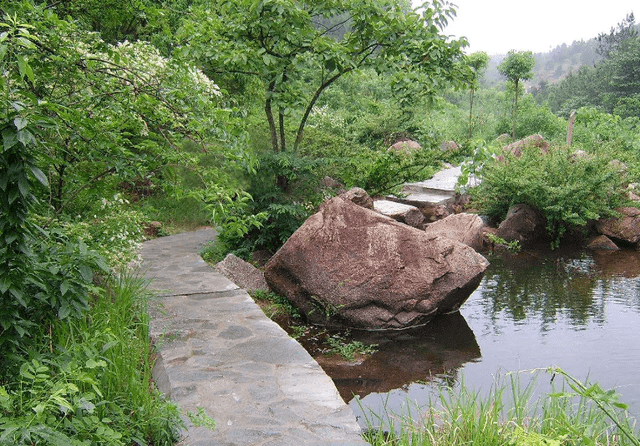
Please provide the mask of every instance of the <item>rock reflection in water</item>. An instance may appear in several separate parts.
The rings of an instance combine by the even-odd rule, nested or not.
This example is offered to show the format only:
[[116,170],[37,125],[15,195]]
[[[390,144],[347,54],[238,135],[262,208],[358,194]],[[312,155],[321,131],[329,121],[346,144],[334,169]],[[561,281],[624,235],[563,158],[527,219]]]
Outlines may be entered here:
[[593,258],[598,271],[601,271],[604,276],[609,277],[613,276],[629,278],[635,278],[640,276],[640,257],[637,251],[627,250],[626,251],[608,252],[598,252],[594,253]]
[[452,314],[439,316],[426,326],[414,329],[394,332],[354,332],[351,337],[366,344],[378,344],[378,351],[359,362],[350,363],[337,356],[317,356],[316,360],[334,381],[343,399],[349,402],[355,394],[361,398],[372,392],[382,393],[407,386],[415,381],[428,381],[437,376],[447,375],[455,378],[458,369],[468,362],[478,360],[481,356],[481,351],[473,332],[462,315],[457,312]]

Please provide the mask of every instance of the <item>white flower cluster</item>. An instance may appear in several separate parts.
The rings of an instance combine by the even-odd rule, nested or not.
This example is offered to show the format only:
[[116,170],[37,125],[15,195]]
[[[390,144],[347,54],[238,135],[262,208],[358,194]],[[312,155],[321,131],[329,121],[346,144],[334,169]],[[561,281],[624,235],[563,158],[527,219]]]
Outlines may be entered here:
[[324,105],[320,107],[313,107],[312,112],[310,113],[308,126],[313,127],[317,127],[329,131],[339,129],[343,131],[347,128],[347,124],[345,119],[329,111],[328,105]]
[[219,87],[213,82],[200,70],[192,66],[186,66],[177,63],[160,55],[159,50],[150,44],[143,42],[132,43],[127,41],[124,41],[113,47],[113,51],[120,56],[120,63],[130,70],[134,77],[131,81],[152,84],[160,83],[181,74],[185,76],[187,82],[196,87],[200,94],[204,94],[208,96],[222,96]]

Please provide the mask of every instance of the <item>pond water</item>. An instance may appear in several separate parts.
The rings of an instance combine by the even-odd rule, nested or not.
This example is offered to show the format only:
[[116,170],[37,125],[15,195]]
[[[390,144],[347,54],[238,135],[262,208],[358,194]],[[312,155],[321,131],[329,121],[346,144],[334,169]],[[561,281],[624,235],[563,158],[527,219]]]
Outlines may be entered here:
[[[437,385],[457,386],[463,380],[466,387],[480,391],[489,390],[496,376],[507,372],[559,366],[574,377],[598,382],[605,389],[614,388],[622,395],[621,400],[630,405],[629,413],[636,419],[640,418],[640,251],[623,251],[605,254],[530,251],[512,255],[494,255],[489,258],[491,264],[480,286],[462,307],[460,313],[437,318],[430,324],[418,330],[397,332],[390,336],[373,333],[353,333],[354,337],[366,343],[378,343],[378,352],[358,362],[320,359],[321,365],[334,380],[341,394],[361,420],[363,413],[404,413],[408,408],[427,407]],[[544,393],[550,391],[548,375],[537,391]]]

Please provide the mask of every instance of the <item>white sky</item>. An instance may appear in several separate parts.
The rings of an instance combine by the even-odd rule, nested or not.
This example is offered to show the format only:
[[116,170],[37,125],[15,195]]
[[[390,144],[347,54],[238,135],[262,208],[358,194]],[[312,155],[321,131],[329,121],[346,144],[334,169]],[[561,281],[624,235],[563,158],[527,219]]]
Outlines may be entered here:
[[[628,13],[634,12],[639,23],[640,3],[636,0],[536,0],[532,1],[510,0],[449,0],[457,6],[457,15],[445,30],[444,34],[468,37],[470,45],[465,52],[486,51],[489,55],[498,54],[506,54],[510,49],[538,52],[546,52],[563,43],[571,44],[575,40],[587,40],[609,30],[623,20]],[[422,4],[423,0],[412,0],[414,7]]]

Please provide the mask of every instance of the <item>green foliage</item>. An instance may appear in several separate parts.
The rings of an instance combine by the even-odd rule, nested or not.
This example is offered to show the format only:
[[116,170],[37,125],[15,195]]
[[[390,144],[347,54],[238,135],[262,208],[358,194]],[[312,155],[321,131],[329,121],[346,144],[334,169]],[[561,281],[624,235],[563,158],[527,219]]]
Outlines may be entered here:
[[148,336],[148,317],[142,281],[131,276],[122,276],[109,282],[107,289],[96,293],[90,310],[83,317],[63,322],[54,322],[47,333],[43,333],[31,347],[29,354],[18,360],[17,373],[3,375],[4,386],[0,387],[0,443],[19,445],[41,444],[64,445],[124,445],[138,444],[173,445],[177,438],[177,428],[180,424],[179,414],[175,405],[164,402],[153,388],[151,373],[152,366],[150,344]]
[[301,315],[299,311],[287,298],[269,290],[257,290],[252,293],[252,297],[258,301],[266,303],[266,305],[261,306],[264,313],[271,319],[278,316],[286,316],[297,320],[301,319]]
[[616,159],[626,164],[628,172],[628,181],[633,182],[640,179],[640,167],[638,163],[638,153],[640,153],[640,121],[638,117],[626,118],[602,112],[592,108],[582,108],[577,110],[574,131],[574,141],[583,147],[589,152],[595,155],[609,159]]
[[308,217],[314,212],[316,207],[323,199],[319,186],[321,173],[319,169],[323,164],[323,160],[314,160],[289,153],[267,153],[260,157],[260,161],[255,173],[248,175],[249,186],[246,192],[241,192],[225,200],[211,200],[206,203],[218,203],[221,218],[217,220],[221,225],[218,240],[232,252],[242,258],[248,259],[254,250],[263,249],[273,252],[277,251]]
[[534,76],[532,71],[535,63],[532,52],[528,51],[519,51],[511,50],[503,61],[498,67],[498,71],[513,85],[515,93],[514,98],[513,121],[513,129],[512,138],[516,140],[516,129],[519,89],[520,81],[531,79]]
[[336,334],[329,336],[325,339],[325,343],[331,348],[327,354],[339,354],[344,359],[351,362],[355,360],[355,355],[371,355],[377,351],[377,344],[373,344],[367,345],[360,341],[354,340],[347,340],[351,333],[347,330],[344,334]]
[[[588,382],[583,382],[572,376],[562,369],[558,367],[551,367],[546,371],[552,374],[552,380],[557,375],[562,376],[567,384],[573,392],[560,391],[550,395],[551,398],[562,399],[570,399],[575,397],[579,397],[594,403],[601,412],[609,419],[613,422],[621,437],[619,442],[624,443],[623,438],[636,446],[640,446],[640,439],[634,431],[634,426],[631,425],[628,418],[624,412],[621,417],[620,411],[625,411],[629,408],[627,404],[620,402],[620,395],[613,389],[605,390],[597,383],[592,384]],[[572,429],[569,425],[569,430],[574,437],[579,437],[583,440],[589,441],[588,430],[582,432],[578,429]]]
[[50,229],[58,231],[73,240],[78,240],[87,245],[88,249],[98,252],[110,267],[115,268],[123,267],[136,258],[140,249],[140,243],[143,238],[143,223],[145,218],[140,212],[130,209],[129,204],[120,194],[116,194],[109,200],[102,198],[100,208],[90,221],[79,219],[68,221],[59,220],[51,222]]
[[396,90],[406,91],[411,84],[412,91],[432,94],[449,81],[461,86],[468,73],[468,67],[458,63],[464,41],[451,41],[439,32],[454,12],[449,5],[439,3],[427,4],[422,15],[407,9],[405,3],[392,0],[380,0],[364,3],[356,1],[337,3],[330,1],[302,2],[256,2],[244,0],[215,4],[194,4],[179,33],[182,56],[197,60],[212,76],[236,74],[256,78],[263,84],[265,113],[272,148],[275,152],[287,150],[287,120],[295,121],[293,152],[299,149],[309,114],[324,91],[343,75],[367,67],[404,73],[396,78]]
[[469,130],[468,134],[469,140],[472,136],[473,130],[473,106],[475,90],[478,88],[479,80],[487,67],[490,59],[486,53],[481,51],[473,53],[467,57],[467,63],[472,68],[473,76],[470,85],[469,114]]
[[[538,105],[531,95],[526,95],[522,99],[518,107],[518,119],[516,125],[516,133],[524,137],[534,134],[541,134],[546,140],[562,142],[566,139],[567,128],[567,124],[565,120],[553,114],[549,107],[545,105]],[[496,131],[498,134],[509,133],[512,129],[513,122],[505,116],[497,124]]]
[[581,68],[577,73],[569,75],[565,80],[548,88],[548,98],[553,111],[566,116],[573,110],[582,107],[593,107],[606,112],[619,114],[623,117],[640,117],[640,111],[637,105],[640,77],[636,69],[639,62],[640,37],[633,23],[634,19],[631,13],[616,29],[612,29],[609,35],[601,34],[598,38],[600,43],[599,52],[604,58],[593,66]]
[[201,407],[197,407],[196,413],[188,411],[187,416],[192,423],[196,427],[205,427],[211,430],[215,430],[216,426],[215,420],[207,413],[205,409]]
[[530,79],[533,75],[532,70],[535,64],[532,53],[529,51],[519,51],[511,50],[498,68],[499,72],[511,82],[516,85],[521,81]]
[[630,39],[634,39],[638,36],[638,32],[635,26],[635,18],[633,12],[625,17],[622,22],[618,23],[617,28],[612,27],[609,34],[604,33],[600,33],[597,38],[598,44],[597,53],[607,59],[613,58],[613,53],[615,52]]
[[492,217],[504,218],[509,208],[513,205],[521,203],[527,204],[541,211],[547,220],[547,231],[557,245],[567,228],[571,226],[583,227],[592,220],[615,215],[614,209],[620,206],[625,201],[622,195],[621,178],[619,172],[608,164],[609,159],[594,156],[576,157],[568,149],[560,147],[551,147],[545,156],[536,148],[524,149],[521,158],[508,156],[506,162],[496,162],[486,165],[483,169],[483,181],[478,187],[471,190],[471,194],[482,212]]
[[[626,405],[618,402],[619,395],[613,390],[602,390],[599,385],[580,381],[557,367],[550,367],[547,372],[552,373],[552,392],[534,400],[532,396],[541,370],[528,371],[533,377],[524,385],[521,378],[527,371],[507,374],[508,379],[498,376],[489,392],[485,396],[468,388],[463,382],[458,390],[443,386],[427,407],[426,414],[422,408],[414,408],[421,414],[364,414],[369,428],[364,436],[373,446],[436,445],[490,445],[539,446],[582,445],[602,446],[611,444],[624,445],[638,445],[640,441],[634,423],[624,410]],[[562,387],[557,391],[553,379],[557,375],[564,377]],[[566,391],[567,385],[573,392]]]
[[93,288],[93,271],[106,272],[108,268],[101,257],[88,249],[85,243],[71,241],[63,234],[49,234],[36,227],[28,217],[35,201],[31,191],[35,185],[34,177],[46,184],[41,172],[33,165],[31,151],[21,141],[28,135],[27,141],[32,141],[33,135],[26,126],[6,126],[3,131],[4,149],[0,154],[0,181],[3,191],[1,203],[0,226],[2,230],[2,243],[0,247],[0,345],[8,349],[16,349],[35,325],[49,322],[51,318],[65,319],[72,314],[80,314],[87,308],[88,294]]
[[486,145],[485,141],[475,141],[475,145],[472,156],[468,158],[460,165],[461,169],[461,174],[456,185],[456,189],[460,191],[466,192],[468,187],[476,186],[483,179],[483,169],[485,165],[494,161],[500,149],[489,147]]
[[437,159],[438,153],[430,149],[424,149],[407,153],[391,150],[382,150],[372,151],[364,149],[348,158],[341,160],[342,169],[338,177],[343,179],[348,187],[360,187],[366,190],[370,196],[377,196],[392,192],[406,182],[422,180],[431,177],[440,166],[441,162]]
[[491,243],[496,247],[504,247],[508,251],[513,253],[517,253],[521,250],[521,246],[519,240],[513,240],[509,242],[500,237],[496,235],[491,233],[487,233],[486,236]]

